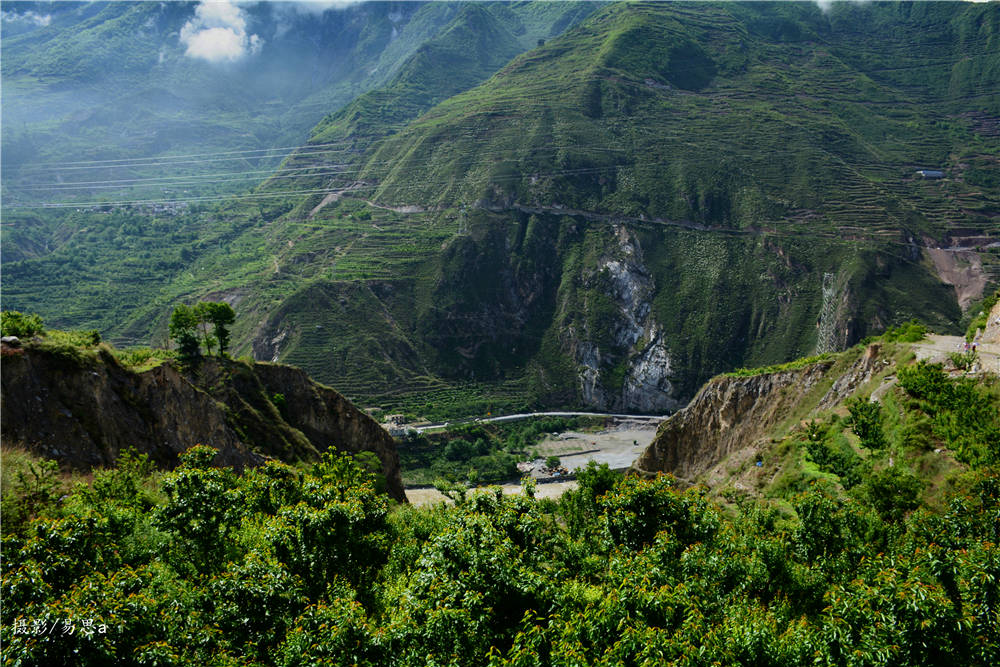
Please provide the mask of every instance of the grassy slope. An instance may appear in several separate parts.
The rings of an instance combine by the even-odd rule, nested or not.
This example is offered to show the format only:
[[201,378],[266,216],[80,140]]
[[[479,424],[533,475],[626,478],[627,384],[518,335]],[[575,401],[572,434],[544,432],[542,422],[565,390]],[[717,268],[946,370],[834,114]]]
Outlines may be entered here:
[[[834,356],[834,364],[823,380],[798,399],[792,412],[785,414],[766,439],[758,441],[760,448],[755,457],[732,456],[703,477],[718,498],[731,502],[750,495],[768,497],[785,504],[815,483],[828,484],[840,492],[867,493],[868,489],[857,486],[865,479],[870,485],[875,472],[919,480],[915,485],[921,501],[935,507],[963,472],[978,465],[980,458],[993,456],[992,438],[996,438],[996,417],[1000,402],[1000,386],[995,375],[964,376],[951,368],[942,376],[943,393],[924,396],[904,388],[896,380],[897,375],[915,372],[918,366],[908,343],[882,343],[878,355],[887,365],[835,404],[821,409],[818,404],[830,388],[853,370],[866,349],[861,345]],[[886,448],[879,450],[867,450],[853,432],[847,405],[853,400],[867,401],[877,389]],[[963,413],[938,401],[947,394],[970,396],[977,406],[974,412]],[[966,436],[956,437],[957,432],[980,433],[970,441]],[[974,440],[976,447],[964,446]]]

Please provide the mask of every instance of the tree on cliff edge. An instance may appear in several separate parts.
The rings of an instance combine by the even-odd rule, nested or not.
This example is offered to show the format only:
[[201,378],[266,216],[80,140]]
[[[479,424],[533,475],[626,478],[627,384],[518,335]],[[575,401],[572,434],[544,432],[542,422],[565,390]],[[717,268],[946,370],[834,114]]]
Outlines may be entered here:
[[190,361],[200,356],[200,344],[197,334],[199,319],[195,309],[182,303],[176,307],[171,316],[169,326],[170,338],[176,342],[181,361]]
[[223,356],[228,348],[230,340],[229,326],[235,321],[235,312],[229,304],[224,302],[200,302],[194,309],[203,323],[212,325],[212,335],[219,348],[218,352],[219,356]]
[[182,360],[190,361],[200,355],[200,345],[204,345],[208,354],[212,353],[213,348],[217,343],[219,356],[224,355],[229,345],[230,339],[229,326],[235,321],[235,312],[229,304],[214,302],[200,302],[196,306],[178,305],[173,312],[169,324],[170,337],[178,344],[178,350]]

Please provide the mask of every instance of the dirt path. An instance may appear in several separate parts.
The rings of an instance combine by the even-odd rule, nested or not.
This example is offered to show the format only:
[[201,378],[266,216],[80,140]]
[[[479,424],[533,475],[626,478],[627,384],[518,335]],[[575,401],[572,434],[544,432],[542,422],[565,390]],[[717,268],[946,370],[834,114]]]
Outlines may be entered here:
[[[950,354],[964,351],[964,338],[956,336],[930,335],[922,342],[913,344],[913,349],[918,359],[925,359],[934,363],[947,363]],[[982,343],[977,346],[977,351],[979,355],[979,369],[994,373],[1000,373],[1000,344],[992,343]]]
[[[434,488],[424,489],[407,489],[406,494],[410,503],[416,506],[434,505],[443,502],[452,502]],[[576,488],[578,483],[574,480],[562,482],[556,482],[537,485],[535,498],[558,498],[567,490]],[[506,484],[501,486],[503,493],[510,495],[514,494],[523,493],[523,488],[518,484]],[[474,490],[469,493],[481,492],[481,490]]]

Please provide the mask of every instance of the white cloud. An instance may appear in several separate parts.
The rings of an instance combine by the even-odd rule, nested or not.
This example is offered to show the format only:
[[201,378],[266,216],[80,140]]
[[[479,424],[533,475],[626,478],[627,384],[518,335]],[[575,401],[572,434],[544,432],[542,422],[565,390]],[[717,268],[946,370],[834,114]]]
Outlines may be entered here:
[[291,0],[296,9],[309,13],[319,14],[329,9],[341,9],[352,5],[364,3],[367,0]]
[[186,46],[186,55],[193,58],[199,58],[213,63],[232,62],[259,51],[263,43],[259,35],[247,33],[247,19],[244,10],[231,1],[203,1],[196,7],[195,16],[182,27],[180,34],[180,42]]
[[41,15],[33,11],[28,11],[22,14],[12,11],[2,11],[0,14],[3,22],[12,23],[16,23],[20,22],[29,23],[42,27],[50,25],[51,20],[51,15]]
[[866,4],[872,0],[814,0],[820,9],[825,13],[829,11],[835,3],[842,2],[849,2],[855,4]]

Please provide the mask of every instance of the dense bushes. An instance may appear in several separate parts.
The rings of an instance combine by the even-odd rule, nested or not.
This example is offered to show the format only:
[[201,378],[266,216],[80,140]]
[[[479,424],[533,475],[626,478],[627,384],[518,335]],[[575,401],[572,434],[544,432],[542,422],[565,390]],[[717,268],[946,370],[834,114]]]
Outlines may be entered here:
[[899,383],[914,402],[914,407],[929,416],[934,436],[944,442],[955,452],[960,460],[973,465],[994,465],[1000,462],[1000,411],[997,407],[995,382],[979,383],[971,378],[950,379],[939,364],[932,364],[922,361],[910,367],[901,368],[899,372]]
[[2,311],[0,314],[0,335],[5,336],[29,337],[43,332],[43,325],[41,317],[36,314],[23,314],[17,311]]
[[177,470],[158,477],[142,457],[131,456],[61,500],[42,493],[35,501],[34,518],[9,530],[3,541],[5,618],[2,628],[6,665],[447,665],[739,665],[996,664],[1000,642],[998,580],[1000,576],[1000,478],[982,473],[940,513],[915,508],[916,486],[890,469],[863,478],[852,500],[816,486],[795,498],[792,522],[765,504],[749,502],[730,518],[696,489],[678,490],[671,478],[622,478],[595,464],[580,473],[579,488],[556,503],[484,490],[469,493],[458,505],[390,510],[385,497],[375,492],[371,475],[350,459],[330,456],[305,471],[274,462],[241,475],[211,466],[212,449],[190,449]]

